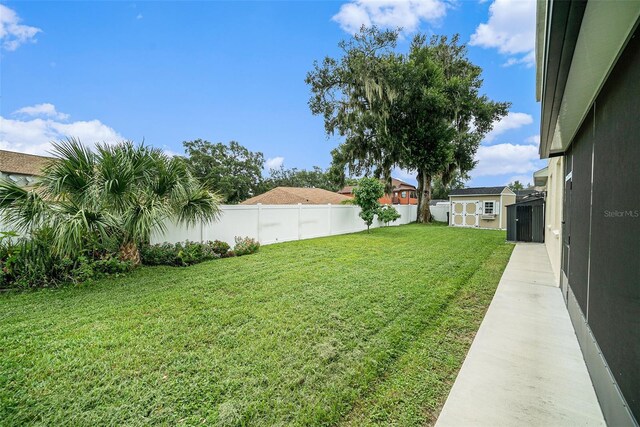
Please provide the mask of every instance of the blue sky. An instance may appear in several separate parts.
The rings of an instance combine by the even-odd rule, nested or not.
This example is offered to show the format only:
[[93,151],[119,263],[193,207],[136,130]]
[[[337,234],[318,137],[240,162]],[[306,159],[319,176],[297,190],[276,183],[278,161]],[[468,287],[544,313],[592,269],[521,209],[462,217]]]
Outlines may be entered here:
[[[511,113],[484,142],[478,153],[479,163],[468,185],[502,185],[514,179],[530,179],[532,171],[545,165],[536,158],[539,127],[539,106],[535,101],[535,68],[532,61],[535,15],[534,0],[457,1],[439,0],[377,1],[345,1],[125,2],[30,2],[4,1],[0,3],[0,100],[0,148],[42,154],[47,152],[50,142],[65,136],[78,136],[86,143],[123,139],[142,140],[173,153],[183,153],[181,141],[200,138],[216,142],[235,140],[254,151],[262,151],[270,164],[302,168],[330,165],[330,152],[340,141],[325,137],[322,119],[311,115],[307,105],[310,90],[303,81],[314,60],[339,54],[337,43],[362,23],[389,27],[402,26],[406,31],[398,49],[406,49],[408,41],[417,30],[431,34],[461,34],[462,40],[469,43],[469,57],[484,69],[485,93],[493,99],[512,102]],[[411,172],[397,170],[395,175],[411,181]]]

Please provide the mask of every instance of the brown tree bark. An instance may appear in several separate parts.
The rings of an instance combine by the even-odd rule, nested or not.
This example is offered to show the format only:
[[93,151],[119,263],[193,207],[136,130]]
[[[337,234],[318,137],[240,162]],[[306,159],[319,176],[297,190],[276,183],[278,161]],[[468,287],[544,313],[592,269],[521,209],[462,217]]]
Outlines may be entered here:
[[419,194],[418,207],[418,214],[417,223],[431,223],[431,215],[429,205],[431,198],[431,176],[423,171],[418,171],[418,190]]
[[131,261],[134,266],[137,266],[141,264],[141,259],[139,250],[135,242],[126,242],[120,246],[120,259],[127,261]]

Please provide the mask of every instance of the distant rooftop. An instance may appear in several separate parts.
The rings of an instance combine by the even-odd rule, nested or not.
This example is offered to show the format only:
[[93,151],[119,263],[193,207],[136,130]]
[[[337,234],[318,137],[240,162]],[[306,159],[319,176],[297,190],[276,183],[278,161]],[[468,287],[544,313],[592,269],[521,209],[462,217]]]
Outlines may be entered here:
[[4,150],[0,150],[0,172],[8,174],[15,174],[39,176],[42,175],[42,169],[54,158]]
[[246,200],[241,203],[243,205],[249,205],[262,204],[269,205],[302,204],[339,204],[346,200],[352,200],[349,197],[323,189],[317,188],[283,187],[277,187],[264,193]]
[[[416,187],[413,185],[405,182],[396,178],[392,178],[392,191],[412,190],[416,190]],[[345,187],[338,191],[339,194],[353,194],[353,189],[358,186],[349,186],[345,186]]]

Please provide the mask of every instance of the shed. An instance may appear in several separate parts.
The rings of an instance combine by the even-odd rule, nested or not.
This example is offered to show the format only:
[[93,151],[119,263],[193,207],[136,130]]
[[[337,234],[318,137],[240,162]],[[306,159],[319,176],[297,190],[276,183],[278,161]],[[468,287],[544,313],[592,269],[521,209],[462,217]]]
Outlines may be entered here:
[[516,202],[516,195],[508,186],[499,186],[497,187],[477,187],[451,190],[449,195],[450,211],[449,225],[460,227],[470,227],[496,229],[506,229],[506,206]]
[[545,232],[544,228],[545,204],[544,193],[539,193],[511,205],[507,206],[507,241],[513,241],[534,242],[543,243]]

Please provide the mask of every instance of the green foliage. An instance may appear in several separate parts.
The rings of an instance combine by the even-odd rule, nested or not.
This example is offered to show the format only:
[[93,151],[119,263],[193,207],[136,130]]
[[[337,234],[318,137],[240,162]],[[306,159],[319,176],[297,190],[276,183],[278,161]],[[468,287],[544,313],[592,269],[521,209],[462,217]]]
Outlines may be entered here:
[[377,214],[380,221],[384,222],[388,226],[390,222],[393,222],[400,218],[401,216],[393,206],[384,206],[379,209]]
[[204,184],[207,189],[220,195],[225,203],[236,204],[246,199],[258,194],[262,191],[262,172],[264,165],[264,155],[260,152],[252,152],[237,142],[232,140],[229,144],[215,143],[200,139],[192,141],[184,141],[183,145],[187,155],[186,162],[194,176]]
[[460,189],[465,188],[465,182],[468,178],[467,176],[461,177],[459,172],[455,172],[449,183],[445,184],[441,176],[437,176],[433,179],[432,184],[432,199],[448,199],[450,191],[454,189]]
[[513,182],[508,184],[508,187],[515,192],[516,191],[521,190],[528,189],[532,187],[530,183],[525,185],[518,180],[516,180]]
[[152,232],[164,230],[166,220],[192,226],[196,221],[210,222],[218,217],[218,198],[200,185],[192,176],[182,159],[169,157],[160,150],[126,141],[116,145],[98,144],[94,152],[74,138],[54,144],[53,154],[57,158],[46,166],[40,179],[33,190],[25,190],[6,180],[0,180],[0,219],[20,232],[32,235],[43,229],[50,230],[54,256],[76,258],[96,245],[102,247],[115,241],[121,248],[128,247],[133,249],[132,253],[121,251],[121,255],[138,262],[137,244],[148,241]]
[[17,426],[34,424],[61,425],[219,425],[224,422],[255,426],[306,426],[365,425],[426,426],[434,423],[493,295],[513,246],[505,243],[505,232],[418,224],[374,229],[370,234],[358,233],[263,246],[255,255],[200,264],[189,268],[143,267],[117,280],[100,280],[83,287],[69,287],[53,292],[29,292],[0,296],[0,332],[2,339],[0,363],[0,425]]
[[223,256],[218,252],[222,252],[223,248],[218,241],[201,243],[186,241],[173,244],[169,243],[150,245],[145,245],[140,248],[142,263],[145,265],[152,265],[187,266],[210,260],[217,259]]
[[359,214],[367,226],[368,230],[378,212],[380,205],[379,200],[384,194],[384,186],[379,179],[365,177],[360,180],[357,187],[354,188],[354,201],[356,205],[360,206],[361,210]]
[[466,45],[460,44],[458,35],[451,38],[434,36],[429,39],[421,34],[415,35],[408,53],[395,53],[399,31],[381,31],[375,27],[363,28],[352,39],[339,43],[343,54],[340,60],[328,57],[320,64],[315,61],[313,70],[308,73],[306,81],[311,87],[312,96],[309,102],[312,113],[324,117],[326,134],[344,136],[344,142],[332,152],[334,169],[358,175],[372,172],[374,176],[388,179],[392,168],[399,167],[417,171],[419,202],[418,218],[420,222],[430,222],[429,203],[432,177],[440,176],[446,187],[456,172],[463,176],[475,166],[474,155],[484,135],[491,130],[494,122],[506,114],[509,104],[491,101],[479,92],[482,86],[481,68],[468,61]]
[[291,187],[314,188],[321,188],[329,191],[336,192],[342,188],[340,180],[333,176],[330,169],[326,171],[315,165],[312,170],[298,170],[297,168],[287,169],[283,167],[270,170],[270,177],[263,182],[262,193],[280,186]]
[[130,271],[134,265],[129,261],[123,261],[108,253],[106,249],[91,249],[74,258],[61,256],[53,250],[53,232],[49,229],[40,229],[32,234],[31,238],[9,239],[0,238],[0,288],[26,289],[30,288],[57,287],[69,283],[76,284],[108,275],[119,275]]
[[217,240],[215,240],[210,244],[214,253],[218,255],[223,258],[227,256],[230,250],[230,245],[225,242]]
[[241,256],[245,255],[252,254],[258,251],[260,247],[260,243],[254,239],[247,237],[241,238],[243,237],[235,237],[234,256]]

